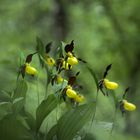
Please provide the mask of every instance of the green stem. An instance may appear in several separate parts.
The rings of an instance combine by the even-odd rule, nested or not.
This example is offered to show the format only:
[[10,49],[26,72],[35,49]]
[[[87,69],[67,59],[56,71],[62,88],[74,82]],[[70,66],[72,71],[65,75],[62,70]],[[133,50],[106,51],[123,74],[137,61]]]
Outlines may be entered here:
[[98,91],[96,94],[95,102],[96,102],[95,106],[95,110],[91,121],[91,125],[90,128],[91,128],[96,114],[97,106],[98,95]]
[[58,122],[58,118],[57,115],[58,117],[58,112],[60,108],[60,97],[61,95],[60,94],[62,93],[64,84],[64,77],[61,85],[61,88],[59,89],[61,89],[58,94],[58,102],[56,110],[56,122]]
[[39,82],[38,78],[39,79],[37,76],[37,82],[36,83],[37,89],[37,93],[38,103],[39,106],[40,102],[40,98],[39,93],[39,89],[38,82],[39,84],[38,80]]
[[109,137],[109,140],[111,140],[112,135],[115,125],[116,117],[117,111],[117,107],[115,107],[115,110],[113,122],[112,126]]
[[50,77],[49,73],[50,74],[47,66],[45,64],[45,69],[47,74],[46,87],[45,98],[44,96],[45,100],[47,96],[47,92],[49,83],[49,75]]
[[[89,125],[88,132],[90,130],[93,125],[93,122],[96,114],[97,106],[98,94],[98,90],[96,94],[95,100],[96,104],[95,102],[95,109],[92,117],[90,127]],[[85,138],[86,140],[87,134],[86,132]]]

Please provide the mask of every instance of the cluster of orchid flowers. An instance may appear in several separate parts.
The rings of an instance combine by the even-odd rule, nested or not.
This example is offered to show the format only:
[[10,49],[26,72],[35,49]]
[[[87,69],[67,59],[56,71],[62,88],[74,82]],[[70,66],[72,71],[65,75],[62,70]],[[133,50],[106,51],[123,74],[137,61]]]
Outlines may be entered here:
[[[74,51],[73,53],[74,47],[74,41],[70,41],[72,42],[70,44],[66,44],[64,49],[65,51],[65,55],[61,54],[59,58],[55,60],[54,58],[50,56],[49,52],[51,51],[52,43],[48,43],[45,48],[44,54],[41,56],[40,56],[43,61],[46,66],[47,64],[48,70],[49,68],[52,72],[52,69],[56,69],[55,70],[54,74],[51,75],[51,80],[50,80],[52,85],[57,84],[64,84],[64,82],[67,83],[65,87],[64,88],[59,90],[60,92],[61,90],[61,96],[66,102],[67,98],[71,101],[71,103],[77,104],[76,105],[85,101],[85,97],[77,92],[74,88],[75,85],[76,87],[76,79],[79,74],[79,72],[77,72],[75,76],[71,76],[67,79],[69,80],[64,79],[62,75],[64,75],[63,71],[64,72],[68,71],[72,71],[72,68],[79,63],[79,61],[86,63],[85,61],[75,56]],[[26,57],[25,64],[22,65],[20,69],[20,73],[21,73],[23,78],[25,77],[25,73],[26,74],[33,76],[37,75],[38,72],[37,71],[34,67],[31,66],[31,63],[33,55],[37,54],[41,55],[37,52],[36,53],[30,54]]]
[[[59,58],[55,60],[54,58],[50,56],[49,52],[51,51],[52,43],[48,43],[46,46],[43,54],[41,54],[37,51],[36,53],[30,54],[26,57],[25,63],[21,66],[20,72],[20,74],[21,72],[23,79],[26,73],[27,74],[33,76],[37,75],[38,72],[37,71],[34,67],[31,66],[31,63],[33,55],[38,54],[41,59],[45,64],[48,68],[52,69],[55,68],[55,74],[52,74],[51,77],[51,83],[52,85],[57,84],[62,84],[65,82],[67,83],[65,87],[62,89],[60,89],[61,93],[61,96],[64,100],[65,101],[68,99],[73,103],[77,105],[85,101],[85,97],[77,92],[74,88],[76,84],[75,84],[77,76],[79,75],[79,72],[76,73],[76,75],[72,76],[69,77],[68,80],[64,79],[62,75],[64,74],[63,72],[67,71],[71,71],[73,67],[79,63],[79,61],[86,63],[86,61],[85,61],[80,58],[76,57],[73,51],[74,49],[74,41],[70,41],[72,42],[70,44],[66,44],[64,49],[65,51],[65,56],[61,51]],[[118,88],[118,84],[107,79],[106,78],[110,69],[111,69],[112,64],[111,64],[107,66],[102,79],[98,82],[98,88],[97,92],[100,90],[103,94],[105,96],[107,95],[108,97],[108,90],[116,90],[114,89]],[[125,98],[129,88],[128,87],[125,91],[125,92],[122,97],[121,101],[119,101],[119,104],[121,112],[124,113],[127,111],[132,111],[136,109],[136,106],[133,104],[128,102]]]

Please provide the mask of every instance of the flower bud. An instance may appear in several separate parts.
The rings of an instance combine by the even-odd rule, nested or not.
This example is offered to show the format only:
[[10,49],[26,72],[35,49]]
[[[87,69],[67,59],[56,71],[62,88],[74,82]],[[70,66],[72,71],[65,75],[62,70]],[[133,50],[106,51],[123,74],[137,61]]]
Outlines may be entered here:
[[118,88],[118,84],[114,82],[110,82],[108,79],[104,79],[103,82],[104,86],[108,89],[114,90],[114,89]]
[[33,76],[37,74],[37,70],[33,67],[29,65],[31,64],[26,63],[25,66],[25,72],[30,75],[34,75]]
[[126,111],[134,111],[136,108],[137,107],[133,104],[126,101],[128,100],[123,100],[123,106]]
[[50,66],[53,66],[55,64],[55,60],[51,57],[47,57],[46,59],[46,63]]

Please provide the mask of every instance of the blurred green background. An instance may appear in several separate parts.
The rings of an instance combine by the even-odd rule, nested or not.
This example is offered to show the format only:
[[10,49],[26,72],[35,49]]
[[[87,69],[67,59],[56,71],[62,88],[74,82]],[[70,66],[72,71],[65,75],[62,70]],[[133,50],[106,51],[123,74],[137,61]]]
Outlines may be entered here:
[[[121,95],[124,91],[126,87],[131,86],[130,94],[128,96],[129,101],[135,103],[137,107],[137,110],[126,114],[124,118],[119,111],[116,119],[115,128],[113,131],[113,135],[112,139],[129,140],[139,140],[140,136],[140,110],[139,106],[140,98],[139,92],[140,88],[140,40],[139,36],[140,30],[140,16],[139,12],[140,6],[140,0],[82,0],[84,1],[76,0],[11,0],[1,0],[0,3],[0,78],[0,89],[10,91],[15,87],[18,68],[19,57],[22,51],[26,55],[35,51],[36,43],[36,37],[39,36],[45,44],[50,41],[54,41],[54,46],[59,46],[61,41],[69,43],[71,40],[75,40],[75,51],[77,55],[87,61],[97,74],[99,79],[102,78],[103,71],[108,64],[112,63],[113,65],[111,72],[109,74],[109,79],[119,83],[119,89],[116,90],[116,94]],[[99,94],[99,101],[97,109],[96,119],[102,121],[111,122],[113,119],[113,115],[114,111],[109,99]],[[84,87],[82,93],[89,98],[94,98],[96,89],[94,82],[90,75],[83,65],[78,68],[81,72],[79,81]],[[27,108],[30,112],[34,113],[36,107],[37,95],[33,92],[36,92],[36,83],[31,82],[29,86],[29,94],[27,100]],[[38,89],[41,93],[45,83],[45,72],[40,71],[40,84],[38,85]],[[95,127],[95,135],[100,136],[99,140],[104,138],[106,130],[99,130],[97,133]],[[33,63],[36,67],[40,67],[36,58],[35,57]]]

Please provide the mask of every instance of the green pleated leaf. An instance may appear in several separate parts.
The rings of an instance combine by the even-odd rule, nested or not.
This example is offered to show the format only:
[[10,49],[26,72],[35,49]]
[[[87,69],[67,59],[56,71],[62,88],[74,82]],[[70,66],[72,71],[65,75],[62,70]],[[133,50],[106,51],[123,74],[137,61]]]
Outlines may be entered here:
[[5,91],[1,91],[0,94],[0,102],[11,102],[12,100],[9,94],[10,93],[8,93]]
[[27,128],[18,120],[17,119],[14,115],[8,115],[1,120],[0,121],[0,140],[33,140],[33,137]]
[[38,36],[36,39],[37,44],[36,48],[38,53],[43,57],[45,51],[43,42],[42,41]]
[[88,71],[90,72],[95,82],[97,88],[98,90],[98,80],[94,71],[93,72],[93,68],[92,70],[88,65],[87,67]]
[[25,61],[25,56],[23,52],[19,52],[19,67],[23,65]]
[[59,53],[60,57],[62,57],[64,53],[63,51],[66,45],[66,43],[62,41],[61,42]]
[[50,95],[49,95],[47,99],[42,101],[40,105],[38,107],[36,111],[36,127],[37,131],[38,131],[44,119],[56,108],[57,104],[57,98],[52,94]]
[[57,134],[58,140],[72,140],[76,134],[86,123],[88,121],[91,119],[91,116],[94,111],[94,103],[92,103],[88,104],[82,105],[65,113],[60,119],[58,122],[58,136]]
[[55,138],[57,134],[57,125],[54,125],[49,131],[47,134],[46,140],[54,140],[54,136]]
[[23,80],[20,80],[18,81],[17,86],[14,92],[13,98],[15,98],[13,99],[21,97],[25,98],[27,90],[27,85],[26,81],[22,79]]
[[29,113],[25,111],[24,114],[25,112],[24,116],[25,114],[25,120],[30,128],[31,130],[35,131],[36,127],[35,125],[36,125],[34,117]]
[[19,98],[14,99],[12,108],[13,108],[14,113],[19,113],[23,107],[25,102],[24,98],[23,97],[19,97]]
[[[12,103],[8,102],[1,102],[0,105],[0,120],[4,118],[2,117],[4,117],[8,114],[12,113]],[[1,124],[0,123],[0,125],[1,125]]]
[[39,37],[36,38],[37,46],[36,44],[36,49],[38,53],[39,60],[41,65],[44,66],[44,61],[41,59],[44,58],[44,54],[45,50],[44,45],[42,41]]

